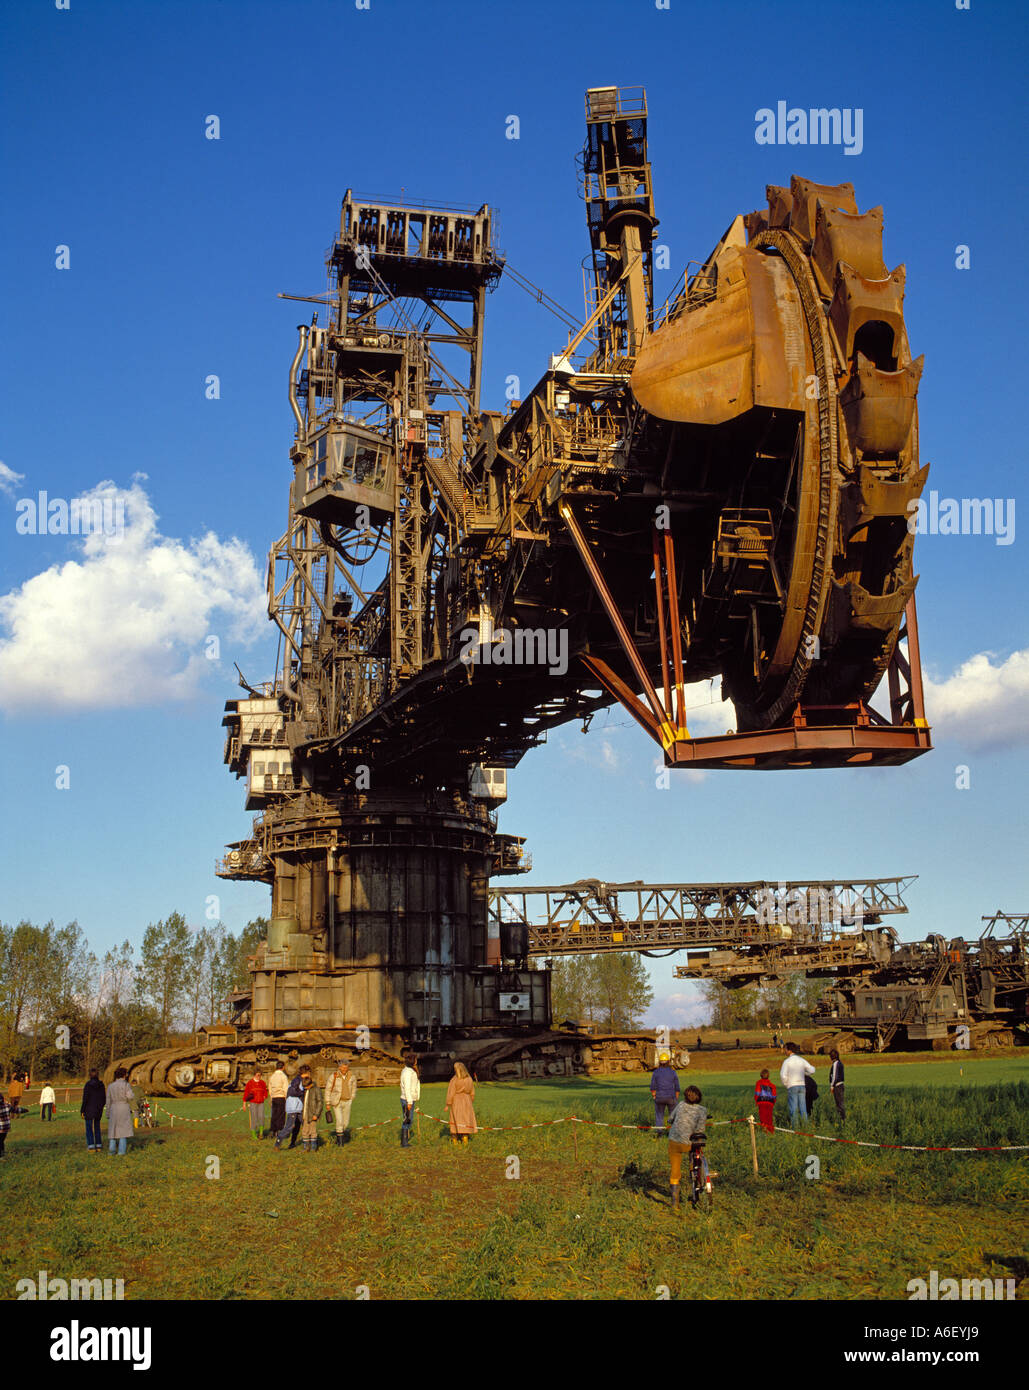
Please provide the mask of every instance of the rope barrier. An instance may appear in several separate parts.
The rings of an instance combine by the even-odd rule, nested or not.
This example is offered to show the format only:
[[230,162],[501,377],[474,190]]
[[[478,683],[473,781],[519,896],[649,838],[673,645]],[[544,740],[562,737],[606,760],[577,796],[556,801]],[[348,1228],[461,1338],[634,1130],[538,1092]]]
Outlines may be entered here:
[[[555,1125],[576,1120],[575,1116],[566,1116],[552,1120],[519,1125],[503,1126],[493,1126],[477,1125],[477,1132],[508,1132],[520,1130],[526,1130]],[[449,1120],[444,1117],[433,1116],[417,1107],[417,1113],[424,1116],[428,1120],[445,1125],[449,1125]]]
[[[904,1145],[820,1135],[807,1131],[797,1131],[781,1126],[774,1126],[775,1131],[797,1137],[862,1147],[919,1152],[946,1152],[961,1153],[984,1152],[1016,1152],[1029,1150],[1029,1145],[956,1146],[952,1145]],[[610,1122],[572,1115],[553,1120],[524,1125],[502,1126],[478,1126],[480,1132],[506,1132],[536,1128],[567,1122],[642,1132],[666,1132],[667,1126]],[[708,1120],[707,1127],[749,1123],[751,1116],[721,1120]],[[450,1123],[447,1119],[431,1115],[418,1109],[427,1119],[443,1124]]]
[[153,1109],[166,1115],[173,1120],[177,1120],[182,1123],[206,1123],[221,1119],[240,1112],[245,1109],[245,1105],[241,1105],[219,1115],[204,1117],[188,1117],[174,1114],[168,1111],[162,1106],[154,1105]]
[[[786,1127],[776,1125],[775,1131],[796,1137],[861,1147],[918,1152],[942,1152],[963,1153],[986,1152],[1012,1152],[1029,1150],[1029,1145],[956,1146],[952,1145],[910,1145],[857,1140],[838,1136],[826,1136],[807,1131],[794,1131]],[[734,1120],[729,1123],[743,1123],[747,1122]]]
[[[207,1123],[240,1113],[247,1108],[244,1104],[220,1115],[205,1117],[187,1117],[169,1112],[165,1107],[156,1105],[152,1109],[161,1112],[173,1120],[183,1123]],[[381,1121],[349,1127],[356,1130],[372,1129],[397,1122],[395,1116]]]
[[[913,1152],[956,1153],[1028,1152],[1029,1145],[916,1145],[867,1141],[837,1136],[827,1136],[808,1131],[796,1131],[784,1126],[775,1125],[774,1132],[790,1136],[858,1147]],[[477,1132],[511,1132],[526,1131],[568,1123],[641,1132],[666,1132],[667,1126],[603,1121],[573,1114],[550,1120],[503,1126],[479,1124]],[[198,1118],[174,1115],[161,1106],[155,1108],[175,1120],[186,1123],[206,1123],[239,1113],[247,1107],[241,1106],[220,1115]],[[356,1132],[373,1129],[396,1123],[398,1118],[394,1116],[383,1120],[349,1127]],[[750,1117],[708,1121],[708,1128],[727,1125],[750,1123]],[[416,1106],[417,1113],[433,1123],[449,1125],[448,1118],[433,1115]]]

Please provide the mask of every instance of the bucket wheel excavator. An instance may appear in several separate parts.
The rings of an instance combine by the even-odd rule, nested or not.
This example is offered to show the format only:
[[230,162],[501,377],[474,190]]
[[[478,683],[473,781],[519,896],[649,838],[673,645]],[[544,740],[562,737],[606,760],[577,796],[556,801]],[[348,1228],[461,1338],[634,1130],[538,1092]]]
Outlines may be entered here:
[[[912,359],[903,314],[905,273],[884,263],[882,209],[860,212],[853,187],[793,180],[767,189],[767,207],[734,218],[714,250],[656,307],[653,280],[657,230],[642,88],[590,89],[580,179],[587,212],[586,310],[536,386],[502,413],[480,407],[486,297],[505,274],[526,285],[498,251],[491,208],[424,207],[345,195],[322,296],[286,296],[316,304],[290,363],[287,394],[294,421],[287,531],[269,552],[269,614],[281,633],[279,674],[226,705],[226,763],[246,784],[254,833],[231,846],[217,873],[271,886],[270,927],[224,1035],[204,1046],[129,1060],[133,1076],[170,1094],[233,1088],[243,1061],[350,1059],[369,1084],[394,1078],[405,1046],[420,1051],[425,1075],[447,1075],[455,1057],[505,1077],[604,1069],[605,1049],[592,1039],[551,1031],[549,970],[531,962],[489,917],[489,879],[529,867],[521,839],[496,830],[508,771],[553,728],[619,701],[656,742],[666,765],[759,770],[900,764],[931,747],[922,699],[910,520],[928,471],[919,463],[916,398],[923,359]],[[735,711],[734,731],[697,737],[687,729],[687,685],[716,678]],[[650,1059],[652,1039],[618,1040],[617,1058]],[[885,676],[883,708],[870,702]]]

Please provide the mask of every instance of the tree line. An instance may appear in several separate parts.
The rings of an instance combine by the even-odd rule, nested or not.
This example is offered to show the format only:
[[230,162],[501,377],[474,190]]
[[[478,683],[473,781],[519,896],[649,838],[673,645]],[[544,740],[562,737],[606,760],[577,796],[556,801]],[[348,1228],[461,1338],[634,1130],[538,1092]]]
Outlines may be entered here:
[[29,1070],[33,1078],[44,1071],[51,1077],[85,1075],[92,1066],[103,1068],[116,1058],[164,1046],[224,1017],[226,997],[249,986],[247,959],[267,933],[267,918],[254,919],[236,936],[220,923],[192,929],[180,913],[172,913],[166,920],[147,925],[139,953],[128,939],[100,955],[91,949],[77,921],[58,929],[52,921],[41,927],[25,920],[12,927],[0,922],[0,1061],[5,1081],[15,1066]]
[[551,989],[552,1012],[555,1022],[569,1021],[590,1024],[605,1032],[635,1031],[654,997],[643,958],[637,954],[608,952],[595,955],[579,955],[556,958],[552,964]]
[[801,972],[775,984],[753,984],[731,989],[717,981],[707,980],[701,983],[701,995],[708,1009],[710,1025],[721,1031],[810,1025],[815,1004],[825,988],[825,980],[810,979]]
[[[643,958],[630,952],[558,957],[552,963],[552,1006],[555,1022],[569,1021],[593,1025],[600,1031],[618,1032],[636,1030],[654,997]],[[721,1031],[809,1024],[815,1004],[826,984],[797,973],[779,983],[763,985],[755,984],[731,989],[714,980],[700,981],[699,992],[706,1023]]]
[[[76,921],[62,928],[23,921],[13,927],[0,923],[0,1067],[6,1080],[15,1066],[55,1076],[85,1075],[91,1066],[104,1067],[117,1058],[168,1045],[224,1017],[227,996],[250,988],[247,960],[267,934],[267,918],[255,918],[235,936],[220,923],[192,929],[179,912],[147,926],[139,953],[128,940],[100,955],[92,951]],[[589,1024],[602,1032],[636,1031],[654,996],[643,958],[635,953],[607,953],[556,958],[552,964],[552,1007],[554,1020]],[[715,981],[702,981],[699,989],[711,1025],[721,1030],[806,1024],[825,983],[797,974],[778,984],[729,989]]]

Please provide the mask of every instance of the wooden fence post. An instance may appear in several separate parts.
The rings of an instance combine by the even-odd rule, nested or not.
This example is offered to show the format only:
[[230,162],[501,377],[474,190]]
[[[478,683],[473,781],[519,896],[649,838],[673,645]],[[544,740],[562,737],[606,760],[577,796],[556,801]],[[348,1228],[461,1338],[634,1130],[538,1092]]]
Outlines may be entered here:
[[754,1174],[758,1175],[759,1171],[756,1141],[755,1118],[751,1115],[748,1119],[752,1151],[753,1167]]

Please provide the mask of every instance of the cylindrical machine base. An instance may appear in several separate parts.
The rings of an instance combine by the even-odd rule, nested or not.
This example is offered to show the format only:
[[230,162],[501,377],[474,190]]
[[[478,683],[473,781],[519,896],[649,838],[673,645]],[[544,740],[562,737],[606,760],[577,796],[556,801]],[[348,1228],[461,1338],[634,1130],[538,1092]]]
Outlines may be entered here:
[[[313,1029],[365,1030],[374,1035],[401,1030],[413,1037],[437,1037],[441,1030],[483,1027],[501,1023],[546,1024],[549,1020],[549,974],[543,970],[520,971],[518,987],[506,989],[500,961],[488,938],[488,885],[495,854],[495,827],[487,812],[453,794],[391,793],[378,798],[362,796],[304,807],[284,807],[265,823],[274,871],[272,918],[268,941],[254,958],[251,1025],[256,1032]],[[512,1011],[512,997],[524,1006]]]

